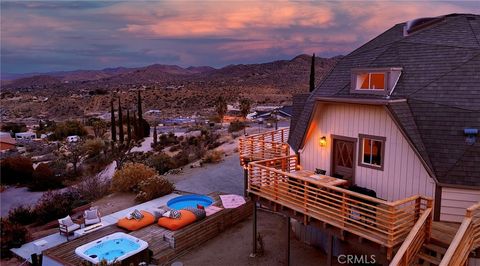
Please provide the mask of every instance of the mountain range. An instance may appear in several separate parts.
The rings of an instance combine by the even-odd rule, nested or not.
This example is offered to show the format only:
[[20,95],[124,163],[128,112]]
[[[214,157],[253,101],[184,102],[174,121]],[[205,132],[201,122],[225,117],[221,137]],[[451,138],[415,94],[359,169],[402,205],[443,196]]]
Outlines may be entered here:
[[[308,92],[311,56],[302,54],[289,60],[281,60],[257,64],[236,64],[217,69],[207,66],[190,67],[184,68],[174,65],[165,65],[157,64],[135,68],[109,68],[101,70],[84,70],[26,74],[19,78],[11,80],[2,80],[1,109],[3,118],[33,117],[38,116],[57,118],[84,116],[89,113],[107,112],[109,108],[110,91],[116,92],[127,106],[135,102],[135,94],[128,91],[142,89],[146,110],[151,109],[164,110],[163,114],[167,116],[192,114],[212,107],[215,98],[222,94],[230,104],[242,97],[250,98],[254,104],[289,104],[292,94]],[[317,84],[341,57],[325,58],[317,57],[315,67]],[[48,101],[38,101],[41,97],[48,98]],[[49,100],[63,105],[48,104]]]

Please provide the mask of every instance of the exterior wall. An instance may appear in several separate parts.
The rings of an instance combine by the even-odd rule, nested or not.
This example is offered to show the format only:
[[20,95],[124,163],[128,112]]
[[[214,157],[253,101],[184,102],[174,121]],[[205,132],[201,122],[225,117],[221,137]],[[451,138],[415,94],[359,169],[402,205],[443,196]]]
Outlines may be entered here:
[[462,189],[458,188],[442,187],[441,201],[440,216],[440,220],[445,221],[457,222],[461,222],[465,215],[466,209],[476,203],[480,202],[480,190],[476,189]]
[[9,150],[15,148],[15,146],[17,145],[8,143],[2,142],[0,142],[0,151],[4,151]]
[[[359,186],[366,187],[374,190],[379,198],[391,201],[418,194],[434,197],[435,183],[426,170],[422,163],[383,106],[364,105],[356,104],[318,103],[315,115],[308,131],[305,144],[300,154],[300,163],[305,169],[314,170],[318,168],[327,170],[327,176],[331,172],[331,161],[332,143],[331,134],[357,138],[357,151],[355,155],[355,183]],[[384,171],[358,166],[358,140],[359,134],[373,135],[386,137],[384,163]],[[327,136],[327,146],[322,148],[319,144],[319,139],[323,136]]]

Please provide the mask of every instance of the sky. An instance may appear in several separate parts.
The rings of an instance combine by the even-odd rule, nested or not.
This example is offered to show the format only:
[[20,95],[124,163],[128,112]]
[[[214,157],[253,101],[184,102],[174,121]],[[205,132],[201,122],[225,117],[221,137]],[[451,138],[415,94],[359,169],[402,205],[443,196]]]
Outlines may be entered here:
[[132,1],[1,1],[0,73],[11,73],[46,72],[85,69],[100,69],[119,66],[136,67],[154,64],[175,64],[183,67],[205,65],[221,67],[231,64],[268,62],[273,60],[288,59],[303,53],[326,57],[346,54],[396,24],[416,18],[435,16],[452,13],[480,13],[480,5],[474,1],[337,1],[311,1],[307,2],[277,1]]

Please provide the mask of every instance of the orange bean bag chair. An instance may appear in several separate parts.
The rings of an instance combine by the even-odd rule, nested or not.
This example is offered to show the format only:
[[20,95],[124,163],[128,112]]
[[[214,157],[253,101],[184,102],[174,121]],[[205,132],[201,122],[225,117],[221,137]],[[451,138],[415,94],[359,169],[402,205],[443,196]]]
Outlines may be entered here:
[[180,218],[176,219],[167,217],[163,217],[158,220],[158,225],[173,231],[180,229],[196,221],[196,216],[192,212],[185,210],[180,210],[181,216]]
[[146,211],[141,210],[140,212],[142,213],[144,217],[143,218],[139,220],[135,219],[131,219],[123,218],[118,220],[117,225],[118,226],[122,228],[126,229],[130,231],[135,231],[154,223],[155,219],[154,215]]

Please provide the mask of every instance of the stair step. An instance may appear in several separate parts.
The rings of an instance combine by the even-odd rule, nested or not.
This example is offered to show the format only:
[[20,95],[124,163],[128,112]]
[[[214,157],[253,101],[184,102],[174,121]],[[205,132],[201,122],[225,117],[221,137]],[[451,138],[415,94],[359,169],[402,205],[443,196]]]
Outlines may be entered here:
[[422,252],[421,252],[417,254],[417,256],[418,258],[428,262],[435,265],[439,265],[441,261],[441,260],[435,257],[429,255]]
[[443,255],[446,253],[447,249],[441,246],[440,246],[430,243],[426,244],[424,244],[424,248],[435,252],[440,254]]

